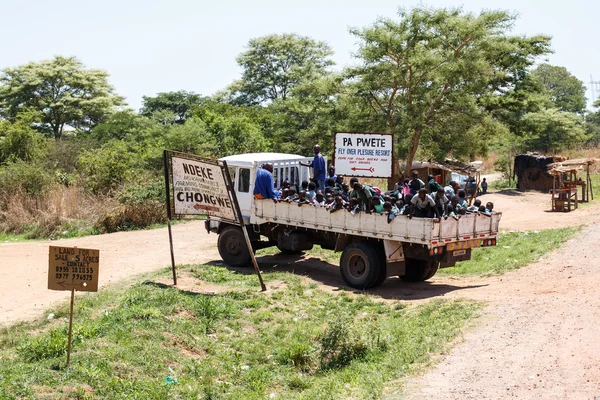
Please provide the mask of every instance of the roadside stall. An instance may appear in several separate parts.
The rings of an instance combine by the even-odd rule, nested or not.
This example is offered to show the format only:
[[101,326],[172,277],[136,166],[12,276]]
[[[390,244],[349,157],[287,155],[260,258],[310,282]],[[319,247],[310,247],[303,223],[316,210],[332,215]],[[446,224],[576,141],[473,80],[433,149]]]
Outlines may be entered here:
[[[578,202],[586,202],[593,198],[593,191],[590,173],[590,166],[596,163],[596,159],[590,158],[583,158],[579,159],[565,160],[547,165],[549,169],[548,173],[553,177],[553,186],[550,192],[552,196],[552,211],[560,211],[567,212],[578,208]],[[577,177],[578,173],[586,173],[585,180]]]

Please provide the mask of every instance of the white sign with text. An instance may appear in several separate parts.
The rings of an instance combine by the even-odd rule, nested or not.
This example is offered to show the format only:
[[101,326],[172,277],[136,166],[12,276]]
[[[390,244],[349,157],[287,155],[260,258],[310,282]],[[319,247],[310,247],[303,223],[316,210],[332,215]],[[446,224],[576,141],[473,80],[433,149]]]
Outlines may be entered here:
[[391,178],[392,174],[392,166],[393,136],[389,134],[361,133],[335,133],[335,146],[334,163],[336,170],[336,174],[349,176],[364,177]]
[[173,193],[175,214],[184,215],[195,215],[199,214],[219,217],[236,221],[234,207],[230,199],[223,170],[217,163],[211,163],[181,158],[171,157],[171,163],[173,182]]

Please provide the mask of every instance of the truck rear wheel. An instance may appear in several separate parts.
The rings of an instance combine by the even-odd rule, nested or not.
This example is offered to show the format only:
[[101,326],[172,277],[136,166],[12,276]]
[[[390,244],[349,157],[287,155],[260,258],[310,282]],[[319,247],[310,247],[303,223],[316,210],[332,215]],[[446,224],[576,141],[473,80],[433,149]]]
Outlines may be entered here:
[[240,227],[232,226],[227,226],[219,235],[217,244],[219,253],[224,262],[233,267],[242,267],[250,265],[251,257],[243,233]]
[[374,284],[379,276],[380,266],[380,258],[375,246],[365,241],[351,244],[346,247],[343,252],[340,259],[340,269],[343,280],[349,286],[356,289],[364,289],[370,287]]
[[412,282],[418,282],[427,280],[434,276],[438,269],[439,263],[435,262],[416,259],[406,258],[405,263],[405,275],[401,276],[400,278],[405,281]]

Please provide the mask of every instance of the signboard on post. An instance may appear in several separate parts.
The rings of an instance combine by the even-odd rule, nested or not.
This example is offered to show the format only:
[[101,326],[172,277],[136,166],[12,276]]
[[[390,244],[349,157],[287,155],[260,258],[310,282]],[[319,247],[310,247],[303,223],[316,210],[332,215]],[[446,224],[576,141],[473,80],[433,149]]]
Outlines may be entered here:
[[393,153],[393,136],[389,134],[365,133],[335,133],[335,139],[334,162],[337,174],[349,176],[376,178],[392,178]]
[[74,297],[75,291],[98,292],[99,264],[99,250],[70,247],[49,246],[48,290],[67,290],[71,291],[67,357],[66,366],[70,364],[72,341],[72,329],[73,319]]
[[229,197],[227,185],[222,169],[215,161],[211,162],[207,160],[199,161],[175,157],[171,158],[173,186],[173,197],[175,214],[184,215],[196,215],[201,214],[211,216],[215,216],[232,221],[236,220],[234,207]]
[[72,290],[94,292],[98,292],[99,260],[99,250],[89,249],[85,249],[74,247],[67,247],[49,246],[48,290]]
[[252,247],[236,196],[228,169],[225,161],[210,159],[194,155],[167,150],[165,150],[163,156],[165,176],[166,200],[169,238],[174,285],[177,285],[171,224],[172,214],[171,201],[175,215],[205,215],[211,217],[218,217],[223,222],[240,226],[245,238],[246,243],[263,291],[266,290]]

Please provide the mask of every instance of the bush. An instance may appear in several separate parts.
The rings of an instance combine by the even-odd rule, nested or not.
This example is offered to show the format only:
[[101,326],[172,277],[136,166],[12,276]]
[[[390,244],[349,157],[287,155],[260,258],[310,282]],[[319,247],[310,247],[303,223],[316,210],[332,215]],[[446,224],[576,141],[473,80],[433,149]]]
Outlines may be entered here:
[[54,177],[45,169],[41,166],[35,163],[28,163],[24,161],[18,160],[17,161],[9,162],[4,168],[0,169],[0,197],[6,198],[16,192],[22,191],[29,196],[34,197],[40,197],[48,192],[54,182]]
[[135,153],[130,150],[126,143],[114,140],[107,143],[98,149],[84,150],[78,158],[77,164],[86,188],[94,194],[109,193],[115,190],[118,186],[122,184],[131,173],[131,168],[134,163]]
[[164,185],[159,178],[150,178],[142,176],[137,181],[127,183],[116,195],[119,204],[102,214],[94,226],[101,232],[105,233],[145,228],[155,224],[167,223],[167,218],[165,204],[165,192]]
[[[328,327],[319,339],[321,346],[321,368],[325,369],[340,368],[347,366],[354,359],[362,358],[374,349],[372,340],[370,341],[364,336],[364,332],[349,321],[342,319],[338,319],[329,323]],[[382,345],[381,341],[377,340],[377,345]]]

